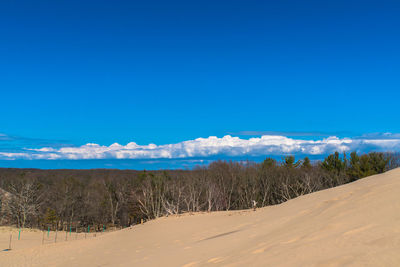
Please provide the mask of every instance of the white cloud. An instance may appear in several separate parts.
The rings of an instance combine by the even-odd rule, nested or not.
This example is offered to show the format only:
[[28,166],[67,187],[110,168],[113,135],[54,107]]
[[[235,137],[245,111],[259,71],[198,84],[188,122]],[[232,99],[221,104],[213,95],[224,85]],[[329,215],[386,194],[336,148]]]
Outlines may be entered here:
[[266,135],[255,138],[243,139],[228,135],[221,138],[213,136],[180,142],[180,143],[161,145],[150,144],[146,145],[139,145],[133,142],[123,145],[117,143],[107,146],[91,143],[78,147],[74,146],[70,146],[58,148],[52,147],[45,147],[34,149],[24,149],[24,151],[12,152],[0,152],[0,159],[46,159],[50,160],[59,159],[163,159],[202,158],[214,156],[227,156],[231,157],[240,156],[258,156],[292,154],[303,155],[322,155],[338,151],[342,152],[347,151],[400,151],[400,138],[394,135],[389,140],[387,135],[382,138],[372,139],[370,136],[366,138],[339,138],[334,136],[317,140],[310,140],[289,138],[284,136],[272,135]]
[[3,133],[0,133],[0,141],[7,141],[13,139],[11,137]]

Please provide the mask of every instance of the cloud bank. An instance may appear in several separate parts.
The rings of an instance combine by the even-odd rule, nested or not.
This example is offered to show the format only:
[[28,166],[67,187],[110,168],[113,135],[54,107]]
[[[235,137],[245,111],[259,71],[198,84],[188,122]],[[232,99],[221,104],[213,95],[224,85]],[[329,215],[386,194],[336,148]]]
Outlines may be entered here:
[[68,159],[72,160],[91,159],[174,159],[197,158],[204,158],[216,156],[239,157],[247,156],[246,157],[290,154],[297,155],[325,155],[336,151],[343,152],[356,151],[360,152],[377,151],[400,151],[400,136],[396,134],[377,134],[352,138],[340,138],[333,136],[317,140],[296,139],[278,135],[264,135],[260,137],[245,139],[228,135],[221,138],[213,136],[206,138],[199,138],[178,143],[161,145],[152,144],[144,145],[139,145],[134,142],[123,145],[117,143],[107,146],[91,143],[80,146],[26,148],[16,152],[12,152],[0,151],[0,159],[6,159],[10,160],[17,159],[37,160],[40,159],[53,160]]

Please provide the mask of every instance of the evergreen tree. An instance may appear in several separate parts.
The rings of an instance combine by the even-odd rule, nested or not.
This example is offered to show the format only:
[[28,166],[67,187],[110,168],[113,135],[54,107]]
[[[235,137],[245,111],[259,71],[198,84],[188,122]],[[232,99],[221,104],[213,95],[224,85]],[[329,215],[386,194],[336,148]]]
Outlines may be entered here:
[[350,155],[350,165],[348,170],[347,173],[352,181],[356,180],[356,179],[360,178],[360,172],[361,174],[360,165],[360,159],[356,152],[352,152]]
[[383,153],[372,152],[368,154],[370,163],[372,166],[373,171],[377,174],[379,173],[383,173],[386,169],[386,165],[387,166],[389,162],[389,158],[384,155]]
[[263,169],[267,169],[272,168],[277,166],[277,161],[275,159],[268,157],[263,161],[262,166]]
[[324,160],[321,165],[321,167],[329,172],[336,173],[334,174],[339,174],[345,170],[346,168],[346,163],[344,160],[340,159],[339,153],[338,152],[334,152],[336,153],[330,155],[326,158]]
[[49,208],[48,207],[44,216],[44,222],[46,225],[50,225],[54,226],[57,223],[58,219],[57,215],[55,210]]
[[307,157],[304,158],[301,168],[302,166],[302,169],[307,170],[311,169],[312,167],[310,159]]
[[284,166],[288,168],[294,168],[299,166],[300,162],[295,162],[295,157],[293,156],[286,156],[284,159]]

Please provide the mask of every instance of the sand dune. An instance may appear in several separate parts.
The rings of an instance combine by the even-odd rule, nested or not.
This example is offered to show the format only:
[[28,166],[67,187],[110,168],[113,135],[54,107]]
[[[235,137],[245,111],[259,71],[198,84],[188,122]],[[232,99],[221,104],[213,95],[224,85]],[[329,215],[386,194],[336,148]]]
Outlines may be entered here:
[[239,211],[219,212],[177,216],[162,218],[132,228],[106,234],[93,238],[53,244],[37,245],[0,253],[0,266],[183,266],[187,267],[192,266],[400,266],[400,168],[383,174],[369,177],[350,184],[300,197],[279,205],[263,208],[256,211]]

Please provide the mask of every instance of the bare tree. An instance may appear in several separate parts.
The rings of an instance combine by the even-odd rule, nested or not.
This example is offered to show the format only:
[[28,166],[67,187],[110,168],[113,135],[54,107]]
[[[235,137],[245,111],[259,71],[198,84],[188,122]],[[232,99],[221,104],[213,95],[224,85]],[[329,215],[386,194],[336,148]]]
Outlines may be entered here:
[[42,203],[42,194],[40,191],[41,184],[36,181],[32,179],[24,179],[23,177],[19,181],[15,181],[9,185],[9,191],[11,195],[10,199],[8,204],[10,213],[16,219],[18,227],[25,227],[27,220],[33,217],[38,215],[39,209]]
[[108,203],[110,218],[113,225],[116,223],[117,217],[118,212],[123,208],[128,199],[128,185],[125,180],[112,177],[108,177],[108,178],[100,180],[104,190],[106,200]]
[[162,215],[162,211],[163,205],[162,207],[163,200],[165,196],[165,179],[164,175],[160,174],[145,173],[143,176],[143,181],[142,185],[141,190],[138,197],[138,201],[141,211],[149,218],[157,218]]
[[400,165],[398,154],[389,154],[371,153],[360,156],[353,152],[350,161],[336,153],[329,156],[321,163],[312,162],[308,159],[296,163],[294,157],[286,157],[280,162],[268,157],[263,163],[217,161],[207,166],[197,167],[192,170],[177,170],[142,172],[127,170],[66,170],[0,169],[0,195],[2,216],[1,223],[21,226],[50,224],[58,226],[77,225],[86,226],[96,224],[124,225],[134,223],[146,218],[151,219],[170,214],[176,214],[184,212],[213,211],[251,208],[256,201],[258,207],[277,204],[299,196],[359,179],[370,173],[379,173]]

